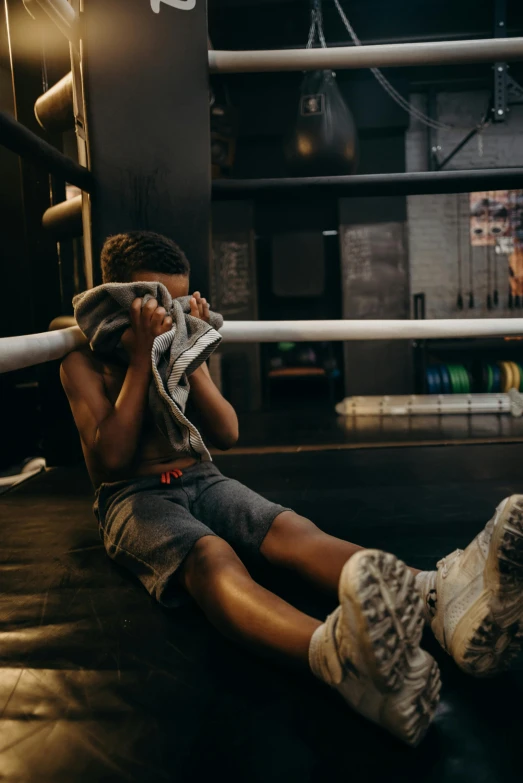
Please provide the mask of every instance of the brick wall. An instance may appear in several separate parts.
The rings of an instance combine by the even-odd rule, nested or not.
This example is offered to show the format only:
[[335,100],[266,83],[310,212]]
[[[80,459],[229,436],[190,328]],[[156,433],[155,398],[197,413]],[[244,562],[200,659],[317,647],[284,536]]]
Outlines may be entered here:
[[[488,291],[487,252],[485,248],[474,248],[469,256],[468,194],[459,195],[460,222],[458,227],[458,206],[456,194],[444,195],[412,196],[408,198],[408,229],[411,284],[411,293],[426,292],[427,318],[521,316],[522,311],[512,311],[507,308],[508,281],[506,256],[495,256],[492,252],[490,291],[494,288],[494,265],[497,269],[500,303],[498,308],[488,311],[486,304]],[[507,122],[493,124],[482,132],[480,142],[476,136],[459,152],[446,168],[451,169],[486,168],[523,165],[523,106],[512,106]],[[477,125],[486,111],[489,93],[479,92],[441,93],[437,96],[437,111],[439,120],[454,127],[433,132],[433,143],[441,147],[439,154],[441,160],[448,155],[470,129]],[[406,155],[407,171],[419,171],[428,169],[427,151],[428,145],[427,129],[416,120],[412,120],[406,136]],[[458,232],[460,237],[462,250],[462,270],[465,307],[463,311],[457,309],[458,280]],[[470,268],[469,257],[472,266],[475,309],[470,311],[467,306]],[[426,102],[422,96],[414,95],[412,101],[426,111]]]

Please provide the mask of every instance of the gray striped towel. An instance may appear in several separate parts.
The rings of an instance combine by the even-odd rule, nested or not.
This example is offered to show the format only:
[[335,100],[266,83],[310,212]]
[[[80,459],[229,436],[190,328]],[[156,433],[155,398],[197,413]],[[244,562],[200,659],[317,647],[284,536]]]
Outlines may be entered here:
[[79,327],[88,339],[92,350],[102,354],[115,355],[127,362],[127,356],[120,343],[121,337],[130,324],[130,307],[135,298],[140,297],[146,302],[154,297],[173,319],[173,326],[171,330],[155,339],[151,355],[153,376],[149,392],[149,405],[159,430],[164,433],[175,450],[184,454],[192,454],[204,461],[210,461],[211,457],[198,430],[184,414],[190,389],[188,376],[208,358],[221,341],[221,336],[217,330],[224,324],[220,314],[211,313],[210,324],[190,315],[190,296],[173,300],[164,284],[154,282],[138,282],[134,283],[108,283],[82,293],[73,299],[75,317]]

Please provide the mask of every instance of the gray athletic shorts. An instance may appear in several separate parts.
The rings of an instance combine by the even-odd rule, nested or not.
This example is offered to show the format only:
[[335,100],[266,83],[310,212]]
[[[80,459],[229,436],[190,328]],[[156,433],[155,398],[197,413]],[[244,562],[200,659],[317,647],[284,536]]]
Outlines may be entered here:
[[174,576],[196,542],[202,537],[211,535],[218,536],[227,541],[240,557],[246,559],[259,557],[259,549],[274,519],[286,509],[265,499],[238,482],[224,477],[212,462],[203,462],[184,470],[180,478],[169,476],[170,484],[162,483],[162,476],[146,477],[114,483],[102,484],[97,491],[94,509],[100,528],[100,534],[107,552],[114,561],[126,567],[136,575],[152,596],[164,606],[175,606],[184,602],[184,593]]

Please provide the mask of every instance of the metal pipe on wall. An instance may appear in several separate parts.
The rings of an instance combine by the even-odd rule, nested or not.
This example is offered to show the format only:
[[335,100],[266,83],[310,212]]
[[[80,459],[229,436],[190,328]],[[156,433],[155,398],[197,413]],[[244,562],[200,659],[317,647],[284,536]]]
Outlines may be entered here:
[[80,195],[58,204],[54,205],[45,211],[42,220],[42,224],[45,229],[52,233],[57,240],[81,237],[83,232],[82,219],[82,196]]
[[91,172],[60,152],[53,146],[42,139],[8,114],[0,111],[0,144],[23,158],[43,167],[50,173],[88,192],[92,189],[93,182]]
[[39,97],[35,103],[35,115],[37,120],[41,127],[48,131],[55,132],[62,132],[74,128],[73,91],[72,72],[69,72],[59,81]]

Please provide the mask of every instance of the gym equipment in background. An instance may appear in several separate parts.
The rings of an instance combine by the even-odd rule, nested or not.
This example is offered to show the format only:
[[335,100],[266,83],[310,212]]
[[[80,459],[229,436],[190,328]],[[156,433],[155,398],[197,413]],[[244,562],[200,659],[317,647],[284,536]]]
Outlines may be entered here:
[[510,414],[515,418],[520,418],[523,414],[523,395],[513,388],[509,393],[474,393],[410,395],[359,396],[348,397],[334,407],[339,415],[347,418],[354,417],[386,417],[393,416],[406,417],[415,416],[489,414]]
[[426,369],[425,376],[426,389],[429,394],[438,394],[507,393],[512,389],[523,393],[523,365],[513,361],[502,361],[496,362],[484,361],[479,364],[468,366],[457,363],[453,364],[439,363],[429,364]]
[[334,72],[327,70],[305,74],[301,87],[296,121],[285,146],[285,154],[289,172],[295,176],[321,176],[353,174],[357,165],[358,143],[355,123],[352,115],[342,96],[337,84]]

